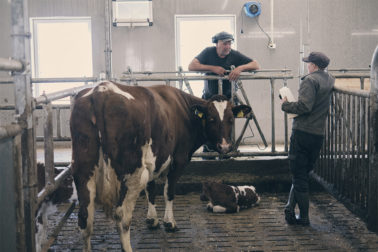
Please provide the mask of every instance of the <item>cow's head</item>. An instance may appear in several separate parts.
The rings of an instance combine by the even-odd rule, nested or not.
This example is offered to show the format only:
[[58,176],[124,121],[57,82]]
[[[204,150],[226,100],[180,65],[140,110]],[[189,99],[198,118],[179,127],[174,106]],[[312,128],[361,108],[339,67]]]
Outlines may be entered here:
[[229,102],[225,96],[217,95],[214,96],[203,105],[196,105],[193,107],[193,111],[196,117],[201,120],[204,130],[206,140],[206,144],[209,148],[214,150],[222,154],[228,153],[231,149],[232,146],[231,135],[235,117],[241,118],[242,117],[247,117],[251,110],[250,106],[244,105],[234,106]]

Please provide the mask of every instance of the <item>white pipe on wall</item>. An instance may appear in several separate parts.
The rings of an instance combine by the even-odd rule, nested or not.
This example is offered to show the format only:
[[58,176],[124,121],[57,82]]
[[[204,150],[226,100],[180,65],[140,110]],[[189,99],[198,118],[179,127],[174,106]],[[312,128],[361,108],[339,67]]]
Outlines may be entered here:
[[270,26],[271,30],[270,28],[271,32],[271,43],[274,44],[274,0],[271,0],[270,3],[271,8],[270,9],[271,25],[270,23],[271,28]]

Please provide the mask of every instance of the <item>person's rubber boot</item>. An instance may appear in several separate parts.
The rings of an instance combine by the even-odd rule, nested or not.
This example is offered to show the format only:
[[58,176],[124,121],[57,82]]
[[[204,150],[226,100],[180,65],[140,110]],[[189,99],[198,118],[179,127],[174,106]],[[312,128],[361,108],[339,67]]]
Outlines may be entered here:
[[300,212],[296,219],[297,224],[301,225],[306,226],[310,225],[309,214],[309,193],[307,192],[302,192],[294,191],[295,195],[295,199],[298,205]]
[[294,192],[294,185],[292,185],[290,191],[287,204],[286,203],[284,211],[285,217],[285,221],[286,219],[287,224],[292,225],[296,224],[295,210],[296,202]]

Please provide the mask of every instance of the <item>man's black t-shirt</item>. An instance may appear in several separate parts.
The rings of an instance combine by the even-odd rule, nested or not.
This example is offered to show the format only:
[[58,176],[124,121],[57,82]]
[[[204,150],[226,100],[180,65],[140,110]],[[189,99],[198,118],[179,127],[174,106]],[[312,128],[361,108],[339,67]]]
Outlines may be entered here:
[[[220,66],[227,70],[231,70],[231,66],[233,65],[236,67],[246,64],[254,60],[244,55],[237,51],[233,50],[229,53],[226,57],[222,58],[219,57],[216,51],[216,47],[214,46],[212,47],[208,47],[203,50],[196,58],[198,59],[201,64],[209,65]],[[208,99],[213,95],[218,94],[218,80],[212,80],[206,81],[205,79],[205,84],[203,98]],[[226,95],[230,100],[231,96],[231,86],[229,80],[223,80],[223,95]],[[210,73],[207,75],[215,75],[214,73]]]

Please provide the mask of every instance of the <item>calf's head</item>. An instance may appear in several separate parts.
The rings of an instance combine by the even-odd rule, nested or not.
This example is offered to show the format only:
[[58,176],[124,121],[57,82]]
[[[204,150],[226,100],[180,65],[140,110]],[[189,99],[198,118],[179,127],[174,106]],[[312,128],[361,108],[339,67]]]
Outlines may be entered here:
[[232,130],[234,123],[235,118],[247,117],[251,110],[250,106],[242,105],[234,106],[229,102],[225,96],[219,95],[214,96],[203,105],[195,105],[193,109],[195,116],[201,120],[204,130],[206,141],[206,145],[211,149],[215,150],[221,154],[225,154],[231,151],[232,145],[231,136]]

